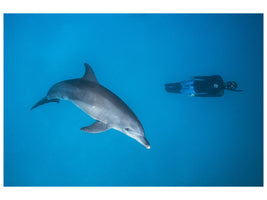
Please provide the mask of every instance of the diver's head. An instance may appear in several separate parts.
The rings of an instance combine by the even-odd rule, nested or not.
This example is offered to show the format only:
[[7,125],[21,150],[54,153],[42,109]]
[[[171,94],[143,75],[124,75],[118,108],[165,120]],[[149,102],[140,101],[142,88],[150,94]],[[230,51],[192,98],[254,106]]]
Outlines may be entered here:
[[238,84],[234,81],[228,81],[226,84],[225,89],[230,90],[236,90],[236,89],[238,86]]

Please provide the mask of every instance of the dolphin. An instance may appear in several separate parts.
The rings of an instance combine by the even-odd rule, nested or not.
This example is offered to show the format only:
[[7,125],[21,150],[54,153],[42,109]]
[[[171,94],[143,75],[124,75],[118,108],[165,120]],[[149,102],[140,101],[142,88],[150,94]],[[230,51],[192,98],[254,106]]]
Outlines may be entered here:
[[134,139],[144,146],[148,149],[150,148],[150,144],[146,138],[142,124],[132,110],[116,95],[106,88],[99,84],[93,71],[89,64],[84,63],[85,68],[85,72],[84,76],[80,78],[67,80],[57,83],[51,87],[46,96],[43,98],[32,107],[31,110],[37,107],[46,103],[53,102],[58,102],[58,104],[60,100],[68,100],[96,120],[92,125],[85,127],[81,128],[81,130],[90,133],[98,133],[106,131],[110,129],[114,129],[119,131]]

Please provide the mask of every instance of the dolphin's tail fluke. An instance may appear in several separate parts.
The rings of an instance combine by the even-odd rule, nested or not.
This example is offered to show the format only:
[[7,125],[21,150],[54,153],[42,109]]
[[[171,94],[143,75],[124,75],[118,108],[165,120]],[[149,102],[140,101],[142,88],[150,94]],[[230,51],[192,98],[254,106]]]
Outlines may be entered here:
[[32,110],[37,107],[46,103],[52,102],[56,102],[59,103],[59,99],[48,99],[47,95],[46,97],[43,98],[34,105],[31,109]]

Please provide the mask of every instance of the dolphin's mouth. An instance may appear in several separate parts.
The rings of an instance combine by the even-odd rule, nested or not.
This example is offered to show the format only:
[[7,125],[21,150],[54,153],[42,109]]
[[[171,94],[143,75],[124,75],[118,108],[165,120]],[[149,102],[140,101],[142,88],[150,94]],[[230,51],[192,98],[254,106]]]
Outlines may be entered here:
[[138,133],[135,131],[129,128],[126,128],[121,132],[125,133],[125,134],[139,142],[141,144],[148,149],[150,149],[150,144],[147,139],[146,139],[144,135],[142,135],[139,133]]
[[143,136],[143,137],[136,138],[137,141],[148,149],[150,149],[150,145],[147,139]]

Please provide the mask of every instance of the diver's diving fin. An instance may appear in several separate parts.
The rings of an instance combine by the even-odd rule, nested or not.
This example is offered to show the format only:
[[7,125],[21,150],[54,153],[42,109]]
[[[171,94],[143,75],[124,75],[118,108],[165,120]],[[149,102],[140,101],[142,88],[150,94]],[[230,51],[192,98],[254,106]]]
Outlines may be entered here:
[[107,130],[111,128],[106,124],[102,122],[98,121],[96,121],[96,122],[89,126],[81,128],[82,131],[84,131],[88,133],[98,133],[106,131]]
[[43,98],[34,105],[31,109],[32,110],[37,107],[46,103],[52,102],[56,102],[59,103],[59,99],[50,99],[50,101],[47,97],[47,96]]
[[182,85],[179,83],[167,83],[169,84],[165,84],[165,90],[170,93],[180,93],[182,88]]

